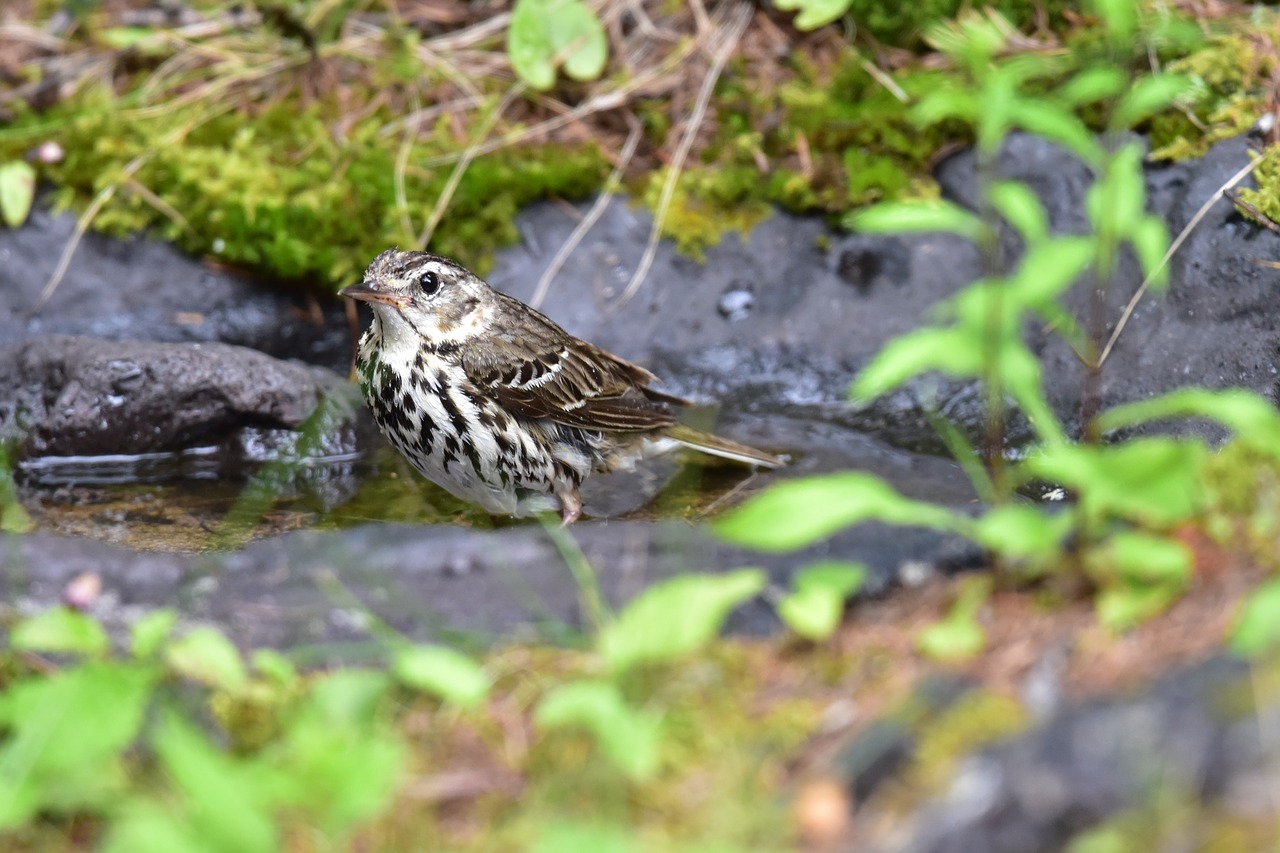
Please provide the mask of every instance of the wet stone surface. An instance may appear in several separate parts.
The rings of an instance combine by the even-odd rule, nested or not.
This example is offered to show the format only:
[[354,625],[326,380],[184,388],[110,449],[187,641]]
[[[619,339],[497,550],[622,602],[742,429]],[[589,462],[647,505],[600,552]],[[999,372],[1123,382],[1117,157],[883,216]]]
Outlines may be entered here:
[[[700,263],[677,255],[664,241],[643,286],[624,302],[623,289],[642,255],[651,219],[621,198],[614,201],[553,282],[539,308],[572,332],[648,366],[665,379],[664,389],[699,402],[692,423],[795,458],[787,469],[757,475],[666,460],[629,478],[593,479],[585,496],[587,515],[614,519],[600,536],[652,526],[653,517],[700,518],[780,478],[852,468],[878,472],[907,495],[965,507],[974,497],[956,465],[934,456],[943,450],[924,412],[932,408],[975,435],[981,424],[981,396],[972,384],[924,380],[858,408],[846,402],[850,380],[887,341],[932,319],[935,307],[981,273],[974,246],[952,235],[873,236],[835,234],[821,220],[776,214],[743,237],[729,236]],[[299,451],[287,438],[307,403],[331,387],[335,377],[279,358],[298,358],[342,375],[348,371],[353,332],[340,302],[273,291],[144,239],[121,242],[87,236],[54,296],[35,317],[30,315],[72,229],[71,217],[38,214],[23,229],[1,231],[0,346],[17,347],[0,364],[0,387],[14,390],[5,423],[28,426],[19,471],[27,497],[40,505],[43,529],[90,535],[107,510],[84,513],[76,526],[57,523],[59,501],[47,495],[94,476],[39,454],[168,453],[158,472],[238,482],[258,461]],[[1142,300],[1103,374],[1104,404],[1139,399],[1182,385],[1243,386],[1271,394],[1277,375],[1280,272],[1250,259],[1280,256],[1280,238],[1242,219],[1226,202],[1219,202],[1172,262],[1170,295]],[[355,427],[318,451],[305,484],[286,483],[284,508],[258,530],[273,533],[293,525],[345,528],[389,518],[491,525],[393,462],[371,469],[325,456],[357,449],[365,461],[385,451],[359,406]],[[998,161],[1001,175],[1026,179],[1041,195],[1054,228],[1079,231],[1089,175],[1061,149],[1031,136],[1013,136]],[[1148,168],[1150,204],[1176,231],[1248,155],[1245,139],[1222,141],[1200,162]],[[527,301],[534,296],[542,272],[577,223],[561,206],[542,203],[518,216],[523,242],[499,254],[490,283]],[[1031,329],[1053,403],[1068,422],[1075,414],[1083,372],[1074,354],[1045,330]],[[544,535],[534,524],[512,524],[493,529],[423,527],[421,549],[446,536],[486,559],[520,543]],[[403,569],[379,557],[382,538],[355,528],[311,533],[341,571],[345,562],[383,565],[393,580]],[[863,553],[877,585],[891,581],[911,552],[930,564],[930,536],[902,531],[889,550]],[[471,629],[478,588],[463,583],[432,591],[432,604],[463,619],[454,629]],[[962,203],[972,199],[973,157],[961,153],[939,166],[943,194]],[[330,600],[312,584],[309,602],[291,586],[290,612],[312,611],[307,622],[346,637],[326,615]],[[35,583],[54,563],[24,549],[30,602],[56,600],[55,584]],[[1112,295],[1112,323],[1140,281],[1130,258]],[[183,503],[181,480],[171,480],[150,497],[151,505]],[[220,589],[249,606],[260,590],[231,584]],[[525,615],[483,625],[500,636],[516,629]],[[139,340],[179,346],[186,355],[169,359]],[[864,529],[857,529],[832,554],[851,557]],[[559,556],[528,556],[545,571],[563,570]],[[240,639],[287,643],[303,635],[288,631],[273,639],[242,633]],[[144,537],[149,549],[166,549],[164,531]],[[795,557],[773,566],[780,577],[805,561]],[[315,500],[296,512],[287,501],[315,492]],[[176,537],[172,549],[190,550],[198,539]],[[105,567],[127,564],[127,554],[101,560]],[[187,572],[203,561],[172,556]],[[191,512],[197,526],[209,526],[209,513]],[[59,547],[91,550],[97,543],[76,541]],[[689,560],[686,570],[726,567]],[[216,460],[198,455],[207,446],[219,447]],[[562,590],[561,609],[577,597]],[[276,548],[302,541],[286,535]]]

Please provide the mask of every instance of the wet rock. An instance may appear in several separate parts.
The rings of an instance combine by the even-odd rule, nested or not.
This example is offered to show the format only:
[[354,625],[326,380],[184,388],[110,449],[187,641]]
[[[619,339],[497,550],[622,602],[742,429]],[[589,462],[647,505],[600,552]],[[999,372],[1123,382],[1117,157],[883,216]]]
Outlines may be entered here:
[[[297,431],[322,399],[347,385],[343,379],[327,369],[277,359],[251,349],[224,344],[172,344],[51,335],[11,347],[0,354],[0,434],[18,437],[17,458],[45,456],[92,456],[168,452],[221,443],[244,429]],[[338,434],[326,440],[342,442]]]
[[1220,815],[1244,820],[1265,819],[1271,808],[1271,787],[1277,755],[1274,743],[1263,734],[1280,721],[1280,709],[1270,702],[1252,703],[1260,698],[1244,661],[1221,657],[1167,676],[1138,695],[1112,697],[1070,707],[1032,731],[964,761],[945,794],[921,806],[893,829],[890,843],[858,845],[859,850],[891,850],[906,853],[957,853],[980,850],[994,853],[1064,850],[1075,836],[1129,808],[1170,801],[1189,813]]
[[[200,555],[142,552],[106,543],[40,533],[0,538],[0,600],[25,613],[58,603],[68,583],[88,571],[100,578],[103,593],[90,605],[92,612],[119,630],[149,608],[175,606],[189,621],[218,623],[243,647],[295,647],[368,639],[369,614],[416,639],[439,638],[458,632],[495,640],[542,631],[553,634],[582,627],[579,588],[554,543],[538,525],[522,525],[487,531],[448,526],[367,525],[344,531],[301,531],[251,543],[237,552]],[[732,547],[687,524],[608,521],[575,524],[571,532],[598,575],[603,595],[614,605],[621,605],[658,580],[691,571],[718,572],[750,565],[766,567],[779,595],[796,567],[820,558],[858,559],[870,568],[865,594],[880,594],[892,584],[904,561],[935,561],[937,571],[947,571],[957,546],[954,537],[873,524],[860,525],[804,552],[787,556],[764,556]],[[750,634],[777,631],[778,624],[772,607],[759,600],[736,611],[729,629]]]
[[56,334],[81,335],[112,339],[181,342],[224,342],[246,346],[282,358],[300,358],[343,371],[351,358],[351,334],[344,307],[336,300],[322,300],[281,287],[280,282],[261,282],[193,260],[171,246],[144,237],[123,241],[89,233],[82,238],[62,279],[47,304],[37,313],[32,313],[75,230],[75,217],[70,214],[52,214],[38,206],[25,225],[17,229],[0,229],[0,262],[4,285],[0,290],[0,345],[11,345]]

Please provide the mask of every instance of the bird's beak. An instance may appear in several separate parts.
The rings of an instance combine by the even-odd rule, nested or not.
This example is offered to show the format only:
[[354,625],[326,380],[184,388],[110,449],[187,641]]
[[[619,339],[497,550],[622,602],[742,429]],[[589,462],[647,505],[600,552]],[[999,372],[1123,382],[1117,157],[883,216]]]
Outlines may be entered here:
[[383,292],[376,283],[365,281],[358,284],[351,285],[339,291],[339,295],[360,301],[384,304],[399,308],[406,307],[409,303],[409,297]]

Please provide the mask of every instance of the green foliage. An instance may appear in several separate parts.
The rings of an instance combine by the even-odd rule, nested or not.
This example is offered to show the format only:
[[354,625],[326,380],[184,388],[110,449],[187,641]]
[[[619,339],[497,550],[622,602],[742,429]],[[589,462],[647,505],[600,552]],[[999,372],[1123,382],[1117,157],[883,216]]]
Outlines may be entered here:
[[986,603],[991,593],[992,585],[990,577],[971,577],[965,579],[960,586],[958,595],[949,612],[943,619],[923,629],[917,636],[917,646],[923,654],[934,659],[951,661],[964,660],[974,657],[983,649],[986,639],[985,633],[978,619],[979,611]]
[[1244,605],[1235,622],[1230,639],[1231,649],[1240,655],[1256,655],[1274,650],[1280,641],[1280,578],[1273,578],[1255,589]]
[[[404,748],[382,711],[391,681],[383,672],[342,671],[313,679],[303,697],[295,700],[297,683],[291,667],[274,653],[255,654],[255,668],[270,674],[269,681],[250,677],[236,649],[218,631],[198,627],[174,642],[165,640],[175,620],[170,611],[152,613],[134,625],[132,658],[111,659],[103,627],[82,614],[59,608],[17,623],[10,638],[15,649],[89,655],[93,658],[50,672],[10,677],[0,695],[0,831],[28,826],[39,815],[97,815],[104,823],[107,851],[270,851],[279,849],[281,816],[303,820],[335,838],[384,811],[400,778]],[[193,682],[196,690],[207,688],[211,708],[232,696],[258,700],[258,706],[279,719],[273,735],[247,752],[228,751],[223,732],[209,732],[184,712]]]
[[643,592],[599,632],[598,645],[600,654],[612,672],[619,673],[638,665],[674,661],[693,652],[714,638],[731,610],[759,593],[765,585],[765,574],[759,569],[743,569],[738,571],[716,576],[685,575],[656,584]]
[[11,161],[0,165],[0,219],[8,226],[14,228],[21,226],[25,221],[30,211],[34,199],[35,185],[35,169],[24,161]]
[[[1079,53],[1089,62],[1063,81],[1060,61],[1030,54],[1001,56],[1012,28],[997,14],[971,15],[929,29],[928,40],[968,72],[968,84],[939,87],[922,96],[912,114],[923,125],[960,121],[971,127],[977,145],[980,200],[976,214],[949,203],[930,201],[886,203],[848,217],[847,224],[860,230],[883,233],[947,231],[967,237],[984,253],[988,274],[938,307],[935,323],[892,341],[859,373],[850,393],[865,402],[933,372],[979,382],[987,394],[986,436],[980,457],[957,428],[940,423],[944,437],[991,506],[976,519],[902,497],[876,477],[856,472],[782,482],[754,497],[716,525],[721,536],[742,545],[775,552],[805,547],[852,523],[871,520],[957,531],[990,549],[1004,567],[1032,579],[1054,568],[1084,574],[1099,590],[1097,612],[1104,624],[1121,630],[1164,608],[1188,587],[1192,565],[1189,550],[1161,533],[1206,511],[1202,481],[1210,452],[1201,442],[1149,437],[1114,444],[1072,443],[1047,401],[1039,362],[1023,334],[1030,321],[1058,330],[1088,366],[1102,348],[1101,329],[1076,320],[1063,297],[1085,275],[1106,289],[1122,248],[1131,248],[1156,289],[1164,283],[1162,264],[1168,238],[1163,222],[1146,213],[1141,149],[1116,135],[1185,97],[1192,86],[1186,77],[1157,74],[1130,84],[1116,58],[1130,56],[1138,30],[1138,8],[1128,0],[1116,0],[1096,7],[1104,28],[1101,43]],[[1034,132],[1068,148],[1093,168],[1096,178],[1085,199],[1092,232],[1085,235],[1051,235],[1045,210],[1027,186],[993,179],[993,157],[1014,129]],[[1253,396],[1185,392],[1119,409],[1084,425],[1084,435],[1172,416],[1210,417],[1236,429],[1241,438],[1269,436],[1268,453],[1280,448],[1278,417]],[[977,581],[966,586],[949,615],[919,635],[921,650],[935,657],[971,657],[985,642],[976,615],[990,589]],[[1014,488],[1035,480],[1066,486],[1075,500],[1052,515],[1014,501]],[[1036,444],[1015,461],[1005,457],[1007,408],[1016,407],[1033,428]],[[1021,236],[1024,252],[1013,270],[1001,271],[996,237],[1001,221]],[[1111,135],[1097,138],[1078,112],[1082,107],[1101,108]],[[1086,377],[1096,383],[1099,367]]]
[[398,680],[406,685],[466,708],[473,708],[483,703],[488,694],[489,680],[480,666],[464,655],[448,647],[416,645],[404,647],[396,651],[392,661],[392,671]]
[[68,608],[53,608],[39,615],[21,623],[13,630],[10,641],[13,648],[40,652],[74,654],[97,657],[102,655],[109,649],[109,640],[104,630],[95,620],[75,610]]
[[604,71],[608,46],[603,26],[590,8],[580,0],[516,0],[507,34],[507,51],[513,67],[519,77],[533,89],[548,90],[554,85],[556,67],[562,67],[567,75],[576,80],[584,81],[596,79]]
[[546,729],[572,727],[589,731],[605,755],[632,780],[641,781],[650,778],[657,769],[658,747],[661,719],[655,715],[634,709],[628,704],[614,683],[586,680],[578,680],[559,686],[546,694],[537,709],[535,720],[539,727]]
[[845,603],[862,585],[866,577],[866,567],[860,564],[841,561],[830,560],[812,563],[796,572],[793,582],[793,591],[777,603],[778,616],[797,634],[810,640],[819,641],[830,637],[838,627]]

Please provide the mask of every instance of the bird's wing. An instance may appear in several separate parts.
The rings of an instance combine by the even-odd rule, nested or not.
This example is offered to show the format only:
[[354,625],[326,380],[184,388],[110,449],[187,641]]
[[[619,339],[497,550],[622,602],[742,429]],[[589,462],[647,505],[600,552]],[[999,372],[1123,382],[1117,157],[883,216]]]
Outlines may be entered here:
[[516,413],[531,418],[545,418],[570,426],[613,431],[644,431],[674,424],[675,416],[667,406],[685,404],[683,400],[645,387],[656,378],[648,371],[570,335],[530,308],[518,323],[504,324],[504,329],[486,338],[483,345],[468,347],[462,354],[462,364],[471,382]]

